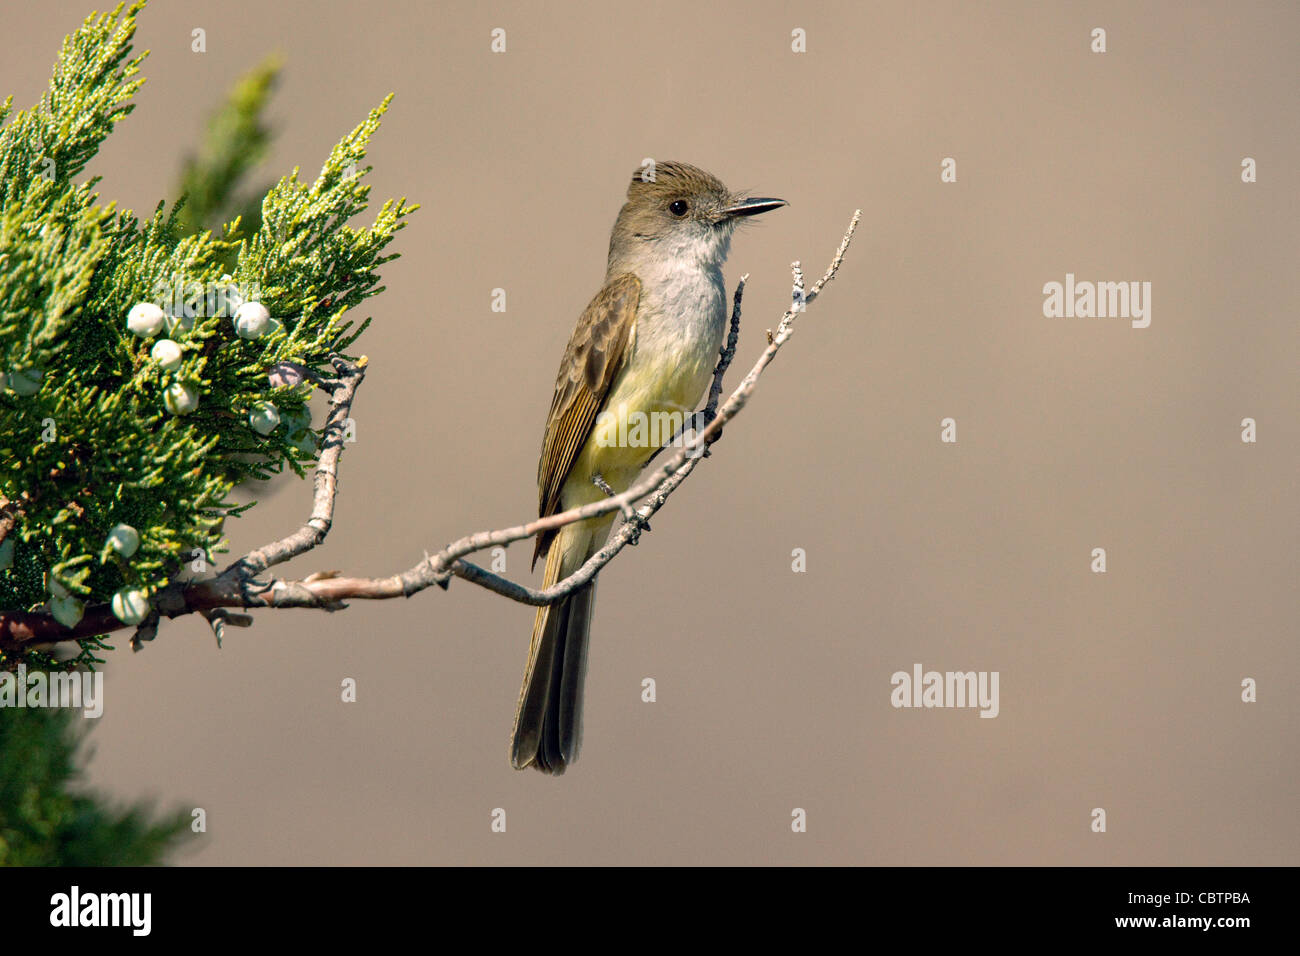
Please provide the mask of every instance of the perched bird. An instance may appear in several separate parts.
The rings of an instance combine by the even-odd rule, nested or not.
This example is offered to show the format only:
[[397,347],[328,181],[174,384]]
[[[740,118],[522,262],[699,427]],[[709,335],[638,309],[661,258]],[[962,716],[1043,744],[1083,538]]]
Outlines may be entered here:
[[[636,170],[611,234],[604,285],[579,318],[560,364],[538,466],[539,512],[543,518],[626,490],[655,451],[674,436],[655,423],[681,421],[699,404],[717,361],[726,323],[726,292],[721,269],[739,220],[786,205],[781,199],[736,196],[711,174],[682,162],[662,162]],[[558,603],[538,609],[512,735],[511,760],[516,769],[534,766],[545,773],[560,774],[577,759],[581,740],[583,691],[596,579]],[[608,538],[615,514],[611,513],[539,535],[532,563],[545,554],[544,587],[549,587],[578,569]]]

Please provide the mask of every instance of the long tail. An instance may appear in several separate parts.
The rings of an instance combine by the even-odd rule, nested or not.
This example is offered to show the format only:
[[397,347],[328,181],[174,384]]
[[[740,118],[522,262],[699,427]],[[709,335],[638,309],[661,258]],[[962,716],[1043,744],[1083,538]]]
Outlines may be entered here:
[[[517,770],[531,765],[548,774],[560,774],[577,759],[581,743],[583,690],[596,580],[554,605],[538,608],[511,741],[511,762]],[[549,587],[578,568],[587,558],[592,536],[589,528],[570,524],[551,543],[547,554],[543,587]]]

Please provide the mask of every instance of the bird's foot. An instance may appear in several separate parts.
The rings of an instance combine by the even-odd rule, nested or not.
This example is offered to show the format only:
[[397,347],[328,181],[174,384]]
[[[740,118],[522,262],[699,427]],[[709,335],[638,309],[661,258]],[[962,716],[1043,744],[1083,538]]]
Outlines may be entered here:
[[[634,525],[628,540],[629,545],[634,546],[638,543],[641,533],[652,530],[647,517],[643,516],[629,504],[624,504],[621,510],[626,523]],[[593,476],[592,482],[609,497],[613,497],[617,494],[599,472]]]

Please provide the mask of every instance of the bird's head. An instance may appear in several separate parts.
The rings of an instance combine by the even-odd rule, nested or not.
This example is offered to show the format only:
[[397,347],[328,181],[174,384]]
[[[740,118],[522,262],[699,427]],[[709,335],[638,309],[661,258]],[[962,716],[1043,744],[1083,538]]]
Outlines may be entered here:
[[670,255],[696,258],[704,265],[719,266],[726,255],[735,225],[747,218],[788,204],[783,199],[753,198],[732,192],[716,177],[697,167],[672,160],[644,165],[634,173],[627,192],[627,199],[618,216],[611,239],[610,256],[637,256],[643,246],[657,246]]

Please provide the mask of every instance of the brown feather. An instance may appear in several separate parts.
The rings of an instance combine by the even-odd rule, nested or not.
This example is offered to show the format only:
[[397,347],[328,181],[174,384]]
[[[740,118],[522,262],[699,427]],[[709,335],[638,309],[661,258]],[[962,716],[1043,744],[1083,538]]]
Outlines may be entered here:
[[[557,377],[554,397],[541,448],[538,471],[539,516],[544,517],[559,511],[561,490],[573,464],[590,434],[615,378],[622,365],[633,332],[641,288],[640,279],[629,273],[610,279],[583,312],[565,351]],[[546,551],[554,535],[539,534],[533,558],[533,566]]]

